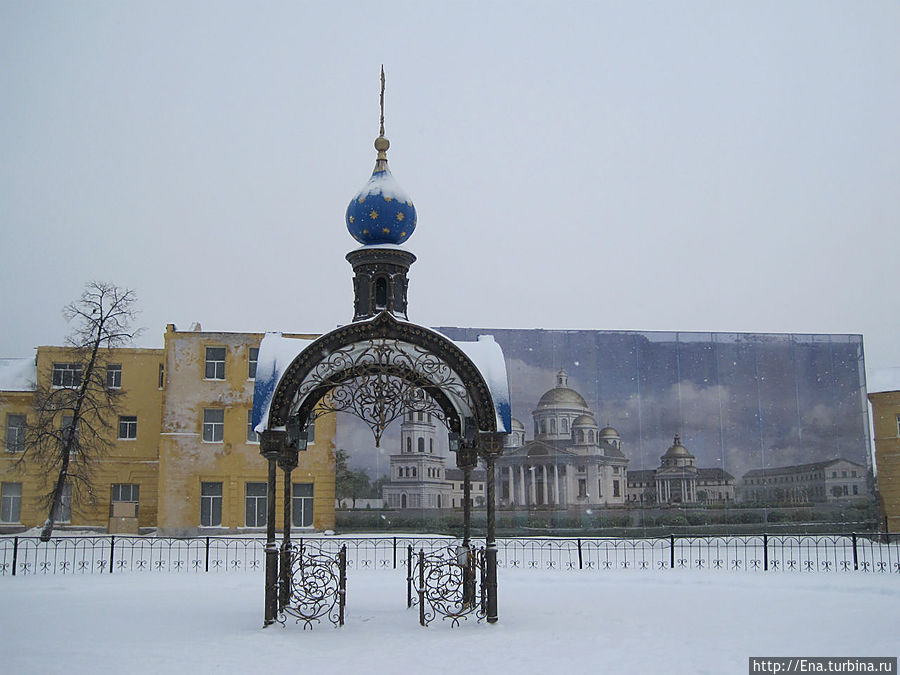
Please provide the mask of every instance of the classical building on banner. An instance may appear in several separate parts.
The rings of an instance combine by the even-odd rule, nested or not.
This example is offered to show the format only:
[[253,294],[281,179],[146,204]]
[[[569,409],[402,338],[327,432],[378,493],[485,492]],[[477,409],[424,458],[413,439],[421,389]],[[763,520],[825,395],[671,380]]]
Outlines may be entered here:
[[841,458],[807,464],[750,470],[742,476],[738,492],[738,501],[747,502],[782,503],[800,504],[845,501],[851,499],[869,498],[868,473],[866,466]]
[[503,453],[496,463],[499,505],[511,507],[556,506],[622,505],[626,500],[626,472],[628,460],[623,453],[621,439],[617,431],[609,425],[601,430],[583,396],[568,386],[568,374],[561,369],[556,375],[556,386],[542,395],[533,413],[534,439],[526,442],[524,426],[515,419]]
[[[91,528],[116,533],[141,532],[156,528],[161,534],[190,535],[264,531],[266,523],[266,463],[260,460],[258,439],[250,423],[257,354],[262,333],[179,331],[171,324],[166,328],[164,349],[117,348],[110,350],[105,375],[107,386],[121,390],[117,416],[109,430],[110,451],[94,465],[91,495],[67,488],[57,522],[61,528]],[[24,431],[33,415],[32,404],[36,382],[54,386],[77,386],[80,371],[70,348],[41,346],[34,359],[0,359],[0,420],[5,425],[4,446],[0,456],[0,531],[13,532],[41,525],[47,515],[40,501],[52,479],[31,462],[16,466],[24,450]],[[326,530],[334,527],[334,414],[317,418],[308,447],[293,475],[293,526]]]
[[680,436],[676,434],[672,445],[660,458],[660,465],[657,469],[628,471],[628,502],[638,504],[663,504],[718,503],[734,501],[734,477],[720,468],[697,468],[695,457],[682,445]]
[[[390,483],[383,486],[382,490],[384,505],[391,509],[453,509],[462,507],[464,498],[464,475],[461,469],[446,467],[447,457],[441,450],[437,440],[438,429],[447,432],[429,412],[409,412],[404,415],[401,425],[400,452],[390,456]],[[476,469],[470,473],[470,503],[479,508],[485,506],[485,471]]]

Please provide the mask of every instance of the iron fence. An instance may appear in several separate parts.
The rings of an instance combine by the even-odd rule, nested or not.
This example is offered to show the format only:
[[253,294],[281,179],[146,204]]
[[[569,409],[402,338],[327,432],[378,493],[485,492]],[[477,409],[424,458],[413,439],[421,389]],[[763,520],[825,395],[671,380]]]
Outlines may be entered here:
[[[680,536],[633,538],[562,538],[516,537],[497,540],[499,568],[575,571],[690,569],[778,572],[825,572],[900,573],[900,535],[874,534],[825,535],[769,534],[726,536]],[[255,572],[264,570],[264,538],[249,537],[214,537],[180,538],[114,535],[110,536],[58,536],[45,543],[35,536],[0,536],[0,575],[64,575],[69,574]],[[347,570],[404,569],[408,547],[428,553],[439,551],[456,542],[453,537],[406,536],[356,537],[309,536],[294,541],[334,555],[345,545]],[[484,541],[473,540],[473,544],[484,546]]]

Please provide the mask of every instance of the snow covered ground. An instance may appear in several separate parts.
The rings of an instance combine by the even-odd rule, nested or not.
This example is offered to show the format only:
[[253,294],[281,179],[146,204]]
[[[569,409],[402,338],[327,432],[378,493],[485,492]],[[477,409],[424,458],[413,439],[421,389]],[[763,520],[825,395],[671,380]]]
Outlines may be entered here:
[[588,672],[627,673],[748,673],[748,656],[897,656],[897,626],[900,619],[900,574],[730,572],[705,570],[585,571],[506,570],[499,573],[500,622],[494,626],[469,620],[456,629],[438,619],[427,628],[419,627],[417,610],[405,608],[406,577],[400,569],[349,572],[346,626],[337,629],[326,623],[310,631],[293,624],[262,629],[263,573],[205,574],[32,575],[0,578],[0,627],[3,673],[203,673],[207,672],[398,673],[502,672],[515,674]]

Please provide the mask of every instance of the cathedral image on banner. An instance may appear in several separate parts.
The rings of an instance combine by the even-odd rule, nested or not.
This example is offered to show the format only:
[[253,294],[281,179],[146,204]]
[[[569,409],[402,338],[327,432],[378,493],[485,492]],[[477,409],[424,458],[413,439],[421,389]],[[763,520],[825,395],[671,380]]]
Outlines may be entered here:
[[[441,327],[436,330],[455,340],[475,340],[479,335],[492,334],[505,353],[512,405],[512,429],[495,469],[497,504],[501,509],[575,509],[695,506],[812,506],[873,500],[862,338],[857,335],[827,335],[580,331]],[[461,505],[453,454],[447,450],[446,430],[435,421],[410,415],[401,426],[399,440],[384,439],[385,466],[369,473],[389,477],[383,488],[385,509],[453,509]],[[338,423],[338,444],[353,448],[357,433]],[[478,507],[483,470],[474,474],[472,502]]]

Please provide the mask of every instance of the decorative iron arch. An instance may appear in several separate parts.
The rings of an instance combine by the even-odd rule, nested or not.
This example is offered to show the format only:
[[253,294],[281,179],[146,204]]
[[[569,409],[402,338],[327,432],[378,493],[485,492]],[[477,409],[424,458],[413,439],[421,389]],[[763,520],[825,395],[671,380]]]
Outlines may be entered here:
[[481,437],[507,433],[509,411],[505,401],[495,401],[489,386],[477,365],[458,345],[441,334],[418,325],[400,321],[385,310],[371,320],[356,322],[339,328],[317,339],[296,356],[280,377],[272,396],[267,423],[269,429],[286,426],[294,416],[303,430],[312,417],[314,407],[331,392],[334,402],[325,405],[326,410],[351,412],[373,426],[377,441],[386,426],[399,417],[408,406],[408,390],[390,387],[384,378],[394,378],[428,394],[441,410],[449,430],[460,435],[469,448],[489,452],[493,444],[479,442]]

